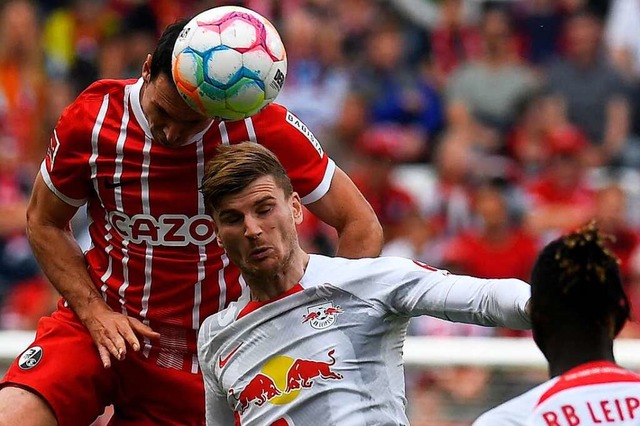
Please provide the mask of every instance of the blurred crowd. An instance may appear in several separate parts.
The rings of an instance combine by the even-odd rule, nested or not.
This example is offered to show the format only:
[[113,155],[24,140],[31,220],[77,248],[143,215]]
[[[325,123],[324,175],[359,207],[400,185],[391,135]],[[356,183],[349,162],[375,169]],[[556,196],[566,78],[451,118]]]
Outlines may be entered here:
[[[241,1],[101,0],[7,0],[0,2],[0,329],[32,329],[40,316],[52,311],[57,297],[35,263],[25,236],[25,210],[31,185],[60,112],[89,84],[98,78],[138,78],[145,55],[153,50],[157,37],[167,24],[213,6],[231,3],[250,7],[268,17],[278,27],[287,49],[289,65],[285,86],[277,100],[302,118],[337,164],[348,172],[377,212],[385,232],[384,254],[408,256],[451,271],[483,277],[516,277],[527,280],[538,249],[551,239],[594,218],[611,237],[611,249],[619,256],[629,295],[640,306],[640,4],[637,0],[251,0]],[[512,336],[513,332],[452,324],[422,317],[412,323],[410,333],[424,335]],[[443,388],[437,398],[486,398],[487,372],[451,369],[452,382],[468,384],[451,391]],[[300,230],[304,246],[312,252],[332,253],[336,242],[330,228],[308,215]],[[438,375],[415,376],[416,390],[433,393],[433,382],[445,383]],[[623,332],[624,337],[640,337],[640,326],[634,321]],[[73,225],[83,242],[83,217]],[[451,409],[462,417],[465,410]]]

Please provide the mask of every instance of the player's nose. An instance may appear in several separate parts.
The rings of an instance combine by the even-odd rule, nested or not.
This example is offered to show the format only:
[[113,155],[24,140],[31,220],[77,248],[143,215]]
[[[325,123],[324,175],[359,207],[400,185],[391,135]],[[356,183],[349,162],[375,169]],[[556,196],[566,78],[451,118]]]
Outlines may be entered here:
[[254,239],[260,236],[262,232],[261,226],[259,224],[257,220],[249,215],[246,215],[244,222],[244,234],[246,238]]
[[168,125],[163,128],[163,132],[165,136],[167,143],[171,145],[175,145],[180,139],[182,135],[182,131],[178,126],[172,125]]

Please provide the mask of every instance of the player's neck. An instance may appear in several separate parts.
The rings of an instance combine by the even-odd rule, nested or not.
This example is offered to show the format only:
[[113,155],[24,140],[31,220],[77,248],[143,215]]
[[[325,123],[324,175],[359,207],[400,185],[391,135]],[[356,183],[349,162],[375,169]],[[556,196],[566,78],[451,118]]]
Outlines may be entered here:
[[309,261],[309,255],[301,249],[293,252],[291,256],[276,273],[269,275],[262,274],[258,275],[248,274],[243,271],[243,275],[251,291],[251,300],[260,302],[272,300],[285,293],[299,283],[304,274]]
[[589,362],[598,361],[608,361],[615,362],[613,351],[613,342],[605,333],[604,335],[558,336],[555,341],[548,344],[545,354],[549,362],[549,369],[550,377],[556,377],[578,366]]

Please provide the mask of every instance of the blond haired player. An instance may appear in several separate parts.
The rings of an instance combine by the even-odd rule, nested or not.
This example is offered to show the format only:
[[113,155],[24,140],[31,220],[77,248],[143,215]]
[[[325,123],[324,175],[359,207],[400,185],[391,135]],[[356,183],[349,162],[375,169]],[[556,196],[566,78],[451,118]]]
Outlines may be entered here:
[[242,297],[223,311],[205,320],[199,335],[199,359],[204,375],[208,425],[339,425],[406,425],[402,347],[409,318],[418,315],[430,315],[453,321],[514,328],[528,328],[529,322],[525,309],[530,287],[518,279],[488,280],[454,275],[405,258],[385,257],[354,260],[306,254],[298,244],[296,225],[303,220],[301,201],[276,157],[266,149],[256,144],[246,143],[222,148],[209,165],[203,183],[204,200],[212,210],[218,242],[239,267],[249,287]]

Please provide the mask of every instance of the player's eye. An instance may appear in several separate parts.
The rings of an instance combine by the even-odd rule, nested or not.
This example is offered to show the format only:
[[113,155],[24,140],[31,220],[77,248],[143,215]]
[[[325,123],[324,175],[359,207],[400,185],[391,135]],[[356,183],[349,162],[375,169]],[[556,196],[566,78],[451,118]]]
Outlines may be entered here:
[[225,215],[220,217],[220,219],[222,223],[231,225],[240,223],[242,220],[242,216],[234,215]]
[[271,206],[265,206],[261,207],[257,210],[258,214],[263,215],[265,215],[269,213],[273,210],[273,207]]

